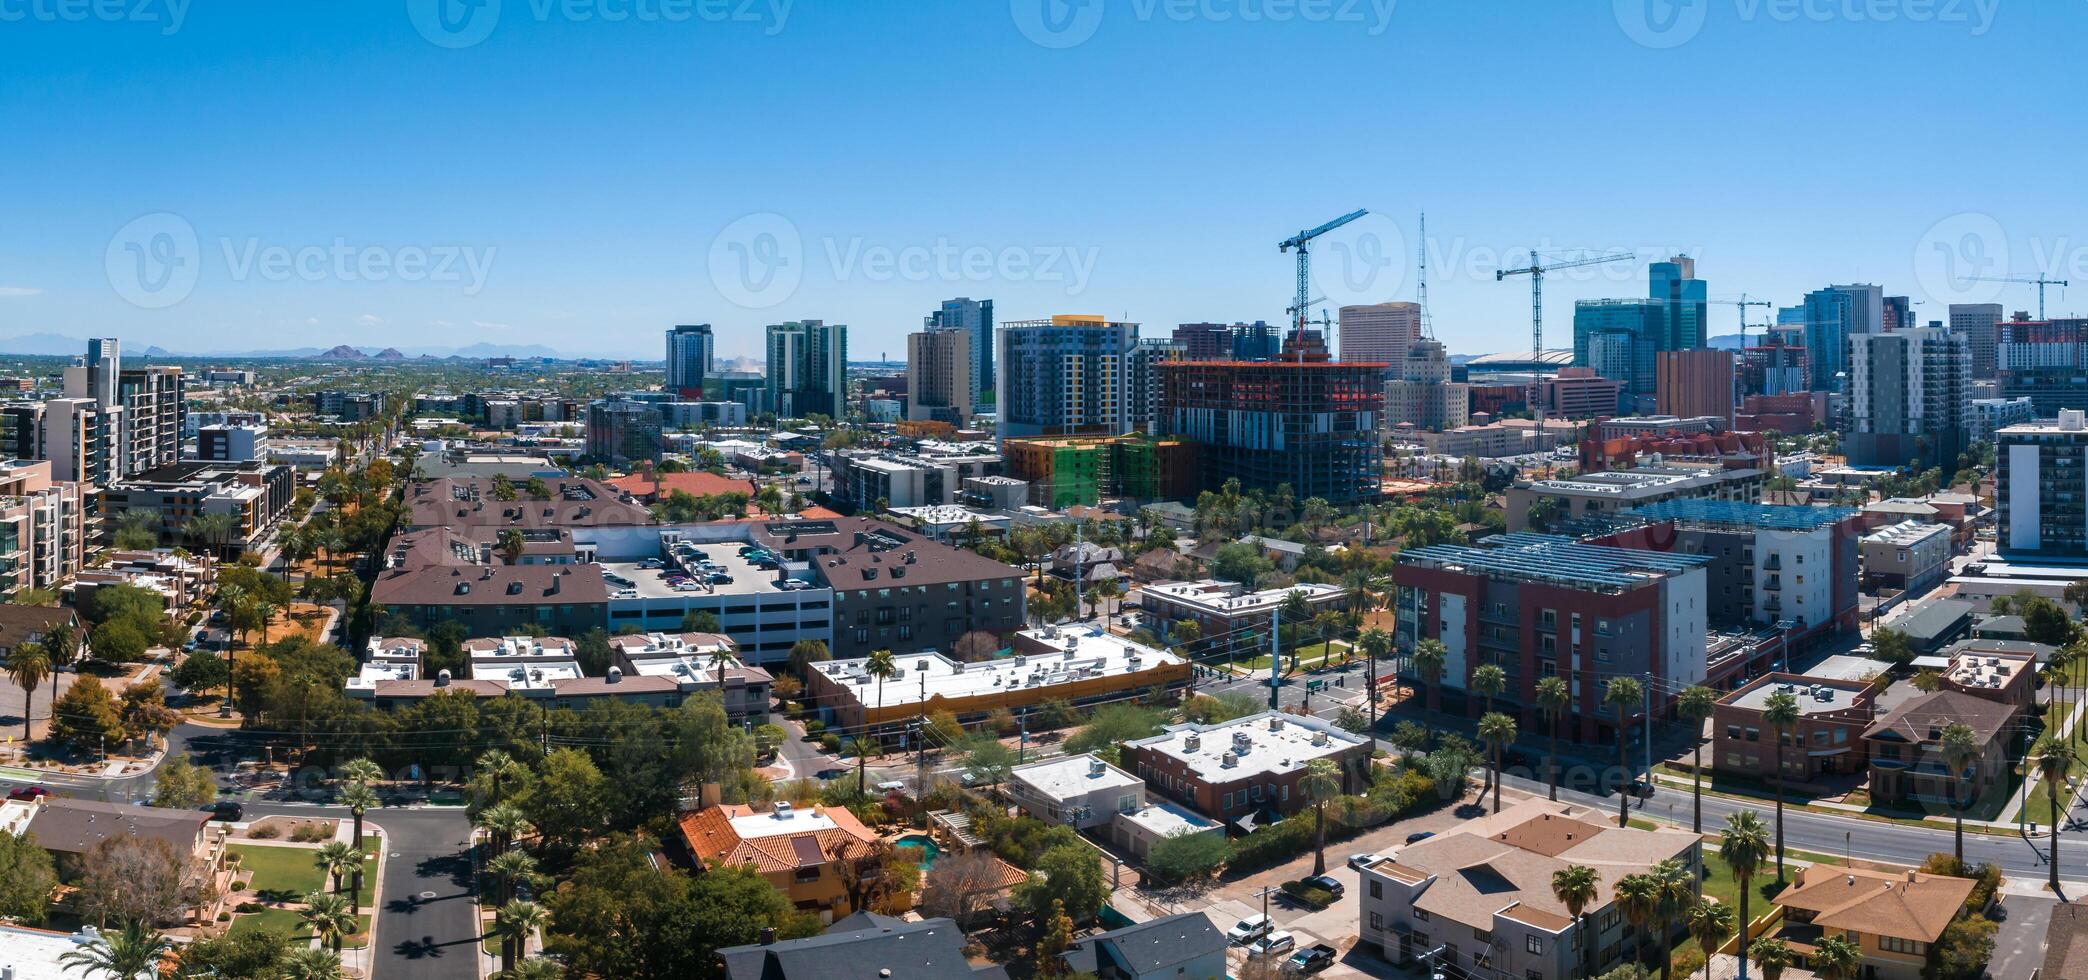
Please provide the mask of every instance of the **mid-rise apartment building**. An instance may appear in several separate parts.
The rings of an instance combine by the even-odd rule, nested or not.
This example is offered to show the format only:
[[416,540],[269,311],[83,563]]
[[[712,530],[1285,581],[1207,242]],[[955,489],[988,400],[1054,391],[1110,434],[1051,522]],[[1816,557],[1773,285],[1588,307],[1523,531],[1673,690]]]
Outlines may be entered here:
[[1377,304],[1344,306],[1339,308],[1337,341],[1340,360],[1399,364],[1422,335],[1421,307],[1416,303],[1400,301]]
[[1763,469],[1661,465],[1587,473],[1568,479],[1518,481],[1507,489],[1507,529],[1518,532],[1529,528],[1530,506],[1543,502],[1556,505],[1558,519],[1571,520],[1593,515],[1612,514],[1669,500],[1698,498],[1752,503],[1760,501],[1767,475]]
[[2062,409],[2057,418],[2004,427],[1996,432],[1996,506],[1999,550],[2011,556],[2063,561],[2088,561],[2088,473],[2088,414],[2079,409]]
[[908,336],[907,381],[907,418],[914,421],[933,420],[960,426],[968,424],[975,410],[975,398],[981,387],[976,375],[979,365],[973,348],[978,336],[972,331],[960,329],[939,329],[915,333]]
[[1379,418],[1384,406],[1384,362],[1330,362],[1323,351],[1289,350],[1276,362],[1171,362],[1160,365],[1161,395],[1157,433],[1197,443],[1204,486],[1216,487],[1236,478],[1243,487],[1271,490],[1287,483],[1299,499],[1318,497],[1340,506],[1377,498],[1382,454],[1378,436]]
[[1948,309],[1948,324],[1952,333],[1964,336],[1967,341],[1974,380],[1993,380],[1998,374],[1999,330],[2003,315],[2003,306],[1995,303],[1951,304]]
[[25,588],[52,589],[81,570],[86,556],[88,502],[79,483],[55,481],[51,478],[52,464],[44,460],[15,459],[0,461],[0,597],[10,597]]
[[[146,472],[103,491],[99,511],[111,523],[134,511],[151,515],[163,543],[188,543],[188,547],[214,552],[218,558],[231,558],[261,545],[288,511],[295,493],[295,474],[290,466],[259,461],[231,463],[191,461]],[[228,530],[198,538],[190,522],[201,516],[225,517],[230,521]]]
[[1851,429],[1842,442],[1850,464],[1903,466],[1918,460],[1920,468],[1941,467],[1954,470],[1958,456],[1969,443],[1971,423],[1971,363],[1966,339],[1938,326],[1850,337],[1850,372],[1846,389],[1851,405]]
[[221,425],[204,425],[197,430],[197,458],[205,461],[226,462],[246,462],[265,458],[268,450],[266,439],[268,428],[264,425]]
[[767,327],[767,383],[769,406],[780,417],[795,418],[814,413],[842,419],[847,413],[846,369],[848,353],[847,326],[838,324],[829,325],[818,319],[774,324]]
[[2022,313],[2001,323],[1997,371],[2001,398],[2031,398],[2039,419],[2055,418],[2064,409],[2088,409],[2088,319],[2078,318],[2037,321]]
[[966,296],[944,301],[938,309],[924,317],[924,327],[930,331],[957,331],[969,335],[968,351],[972,359],[970,374],[974,387],[969,401],[975,405],[982,400],[984,393],[996,390],[995,335],[994,303],[992,299],[972,300]]
[[[1469,422],[1469,385],[1450,381],[1453,374],[1444,346],[1432,337],[1415,341],[1402,356],[1390,359],[1394,377],[1386,382],[1384,426],[1411,425],[1419,429],[1438,432],[1463,426]],[[1615,409],[1615,400],[1612,396],[1610,408]]]
[[1734,356],[1730,351],[1706,349],[1686,349],[1660,352],[1656,359],[1656,403],[1659,414],[1683,418],[1705,416],[1720,417],[1730,428],[1735,412],[1736,377]]
[[709,324],[676,325],[665,332],[665,389],[685,398],[702,400],[704,380],[713,372],[714,338]]
[[1138,340],[1138,324],[1084,315],[1059,315],[1046,320],[1015,321],[1002,324],[997,337],[998,390],[997,394],[998,434],[1003,438],[1068,435],[1119,435],[1135,429],[1131,387],[1132,356]]
[[1159,735],[1124,743],[1120,754],[1125,770],[1143,779],[1148,787],[1211,819],[1229,823],[1266,814],[1288,815],[1306,808],[1310,801],[1300,786],[1310,762],[1323,759],[1336,763],[1346,793],[1368,780],[1371,740],[1313,716],[1265,712],[1208,725],[1189,723],[1171,726]]

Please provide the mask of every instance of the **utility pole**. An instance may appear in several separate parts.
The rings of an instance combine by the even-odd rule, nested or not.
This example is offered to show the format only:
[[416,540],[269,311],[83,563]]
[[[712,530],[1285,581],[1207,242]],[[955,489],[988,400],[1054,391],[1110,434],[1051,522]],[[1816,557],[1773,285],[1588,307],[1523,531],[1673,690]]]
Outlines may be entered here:
[[1645,716],[1641,730],[1645,761],[1645,777],[1647,788],[1647,795],[1640,798],[1640,809],[1644,809],[1653,789],[1651,750],[1651,735],[1653,720],[1651,708],[1652,683],[1653,677],[1649,671],[1642,689]]
[[1269,710],[1276,711],[1279,707],[1280,661],[1280,625],[1281,609],[1280,605],[1272,609],[1271,624],[1269,690]]
[[925,725],[917,722],[915,733],[917,744],[917,778],[915,790],[917,799],[927,791],[925,752],[926,748]]

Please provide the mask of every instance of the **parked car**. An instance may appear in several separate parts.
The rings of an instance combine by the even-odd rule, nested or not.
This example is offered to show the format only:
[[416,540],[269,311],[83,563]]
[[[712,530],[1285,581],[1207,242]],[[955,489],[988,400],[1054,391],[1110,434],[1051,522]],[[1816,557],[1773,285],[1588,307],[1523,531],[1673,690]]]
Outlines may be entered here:
[[1322,943],[1295,952],[1284,964],[1283,971],[1289,975],[1308,975],[1320,972],[1333,964],[1339,952],[1333,946]]
[[202,808],[211,814],[210,819],[214,821],[236,822],[242,819],[243,809],[240,803],[229,801],[217,801]]
[[1227,933],[1228,941],[1234,945],[1242,945],[1262,937],[1272,930],[1274,924],[1267,916],[1256,914],[1239,920]]
[[8,799],[16,801],[28,801],[50,796],[48,789],[41,785],[32,785],[16,789],[8,794]]
[[1419,832],[1409,835],[1405,840],[1405,844],[1412,845],[1421,842],[1434,836],[1434,832]]
[[1345,893],[1345,886],[1341,881],[1329,875],[1322,874],[1304,879],[1303,884],[1330,892],[1337,900]]
[[1252,959],[1282,954],[1294,948],[1296,944],[1294,935],[1287,931],[1274,931],[1248,945],[1248,954]]
[[1381,856],[1373,853],[1364,852],[1350,855],[1347,860],[1348,867],[1355,870],[1359,870],[1377,862]]

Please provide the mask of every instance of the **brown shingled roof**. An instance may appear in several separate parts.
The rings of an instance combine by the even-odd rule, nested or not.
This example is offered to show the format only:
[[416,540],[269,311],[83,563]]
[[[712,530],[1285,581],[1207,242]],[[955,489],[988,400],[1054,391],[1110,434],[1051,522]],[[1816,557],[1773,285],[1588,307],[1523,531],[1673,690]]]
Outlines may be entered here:
[[1937,942],[1945,928],[1958,916],[1976,884],[1972,879],[1932,875],[1911,871],[1898,874],[1815,864],[1799,872],[1799,882],[1772,900],[1779,906],[1814,912],[1813,922],[1824,929],[1887,936],[1927,943]]
[[1956,691],[1940,691],[1915,697],[1901,704],[1876,720],[1864,733],[1865,739],[1891,735],[1915,744],[1935,740],[1930,733],[1954,723],[1967,724],[1981,743],[1993,740],[2016,714],[2016,708],[2012,705]]

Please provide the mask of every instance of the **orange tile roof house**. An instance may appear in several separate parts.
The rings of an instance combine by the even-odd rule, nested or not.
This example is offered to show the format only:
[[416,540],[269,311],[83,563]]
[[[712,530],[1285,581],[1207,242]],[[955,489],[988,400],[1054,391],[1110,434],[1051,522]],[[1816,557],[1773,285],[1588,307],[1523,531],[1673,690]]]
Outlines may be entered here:
[[825,924],[851,914],[848,889],[838,866],[859,850],[871,847],[878,838],[846,809],[837,807],[801,809],[780,801],[771,810],[757,811],[749,805],[717,805],[683,815],[679,823],[682,841],[699,869],[711,866],[750,865],[790,899],[798,910],[817,913]]
[[721,495],[727,493],[741,493],[750,496],[749,513],[759,512],[750,502],[755,489],[751,480],[735,479],[704,471],[693,471],[666,473],[653,471],[635,473],[609,481],[609,485],[630,494],[642,503],[651,503],[677,490],[697,497]]
[[1856,942],[1862,952],[1863,976],[1877,980],[1915,980],[1921,976],[1930,946],[1939,940],[1945,930],[1961,913],[1976,884],[1972,879],[1932,875],[1914,871],[1892,873],[1815,864],[1800,871],[1797,882],[1772,900],[1785,911],[1786,924],[1778,934],[1800,956],[1810,955],[1823,935],[1839,935]]

